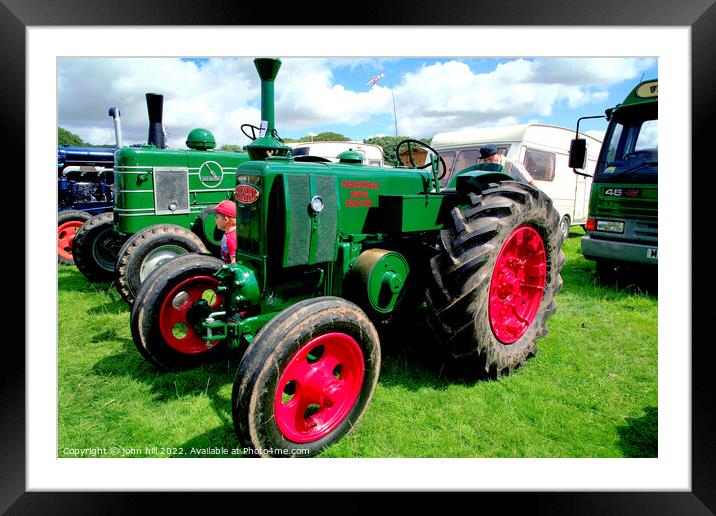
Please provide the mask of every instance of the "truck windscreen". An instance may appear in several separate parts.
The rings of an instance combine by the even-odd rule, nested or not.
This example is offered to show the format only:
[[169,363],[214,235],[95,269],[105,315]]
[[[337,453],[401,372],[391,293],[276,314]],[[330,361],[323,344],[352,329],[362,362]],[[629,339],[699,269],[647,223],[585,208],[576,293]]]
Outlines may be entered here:
[[658,121],[655,106],[653,110],[634,112],[622,114],[617,112],[611,121],[607,131],[594,178],[594,182],[627,183],[656,183],[658,168]]

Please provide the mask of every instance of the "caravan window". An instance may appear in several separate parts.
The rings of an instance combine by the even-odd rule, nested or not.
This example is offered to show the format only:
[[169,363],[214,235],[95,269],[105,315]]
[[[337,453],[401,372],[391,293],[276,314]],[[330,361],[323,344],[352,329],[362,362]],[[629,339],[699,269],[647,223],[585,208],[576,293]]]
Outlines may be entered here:
[[476,164],[479,158],[479,149],[470,149],[468,150],[464,150],[459,152],[454,168],[455,172],[457,172]]
[[555,173],[555,161],[556,157],[554,153],[540,151],[533,149],[526,149],[524,161],[524,166],[530,174],[535,180],[546,181],[553,181]]

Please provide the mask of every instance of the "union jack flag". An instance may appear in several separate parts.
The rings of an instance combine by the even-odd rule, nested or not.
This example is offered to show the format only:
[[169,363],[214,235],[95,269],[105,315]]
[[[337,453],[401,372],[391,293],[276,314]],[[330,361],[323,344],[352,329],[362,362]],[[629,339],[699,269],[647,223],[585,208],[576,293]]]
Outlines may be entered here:
[[376,75],[369,80],[366,84],[369,85],[371,85],[371,87],[377,84],[378,80],[384,77],[386,75],[383,73],[379,73],[381,74]]

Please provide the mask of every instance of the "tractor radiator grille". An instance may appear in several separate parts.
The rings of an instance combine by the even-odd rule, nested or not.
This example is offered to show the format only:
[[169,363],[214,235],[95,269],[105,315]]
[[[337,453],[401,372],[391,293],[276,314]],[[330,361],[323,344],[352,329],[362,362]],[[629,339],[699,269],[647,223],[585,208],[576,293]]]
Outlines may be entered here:
[[308,264],[311,238],[311,219],[307,210],[311,198],[309,178],[307,175],[285,175],[290,212],[294,215],[288,219],[289,233],[284,265],[288,267],[296,265]]
[[155,211],[157,215],[190,213],[189,202],[188,169],[180,167],[154,167],[153,172],[155,203]]
[[316,176],[316,195],[320,196],[324,202],[324,208],[317,218],[317,239],[315,257],[314,262],[318,262],[333,261],[335,258],[338,208],[336,202],[336,197],[335,178],[330,176]]

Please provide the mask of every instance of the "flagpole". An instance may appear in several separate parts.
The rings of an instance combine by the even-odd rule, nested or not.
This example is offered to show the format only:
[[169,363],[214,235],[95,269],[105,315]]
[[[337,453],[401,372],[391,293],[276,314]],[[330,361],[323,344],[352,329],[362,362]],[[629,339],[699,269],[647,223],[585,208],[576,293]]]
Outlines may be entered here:
[[[394,117],[395,137],[397,138],[398,134],[397,119],[397,113],[393,89],[391,85],[388,86],[390,90],[393,104]],[[372,88],[377,84],[378,80],[384,77],[385,73],[381,72],[370,79],[366,84],[370,84]]]

